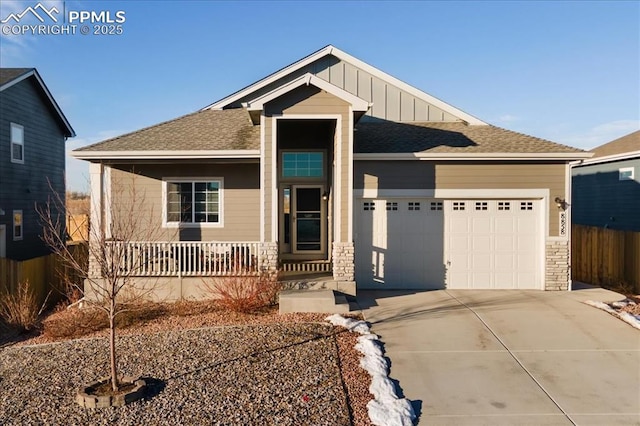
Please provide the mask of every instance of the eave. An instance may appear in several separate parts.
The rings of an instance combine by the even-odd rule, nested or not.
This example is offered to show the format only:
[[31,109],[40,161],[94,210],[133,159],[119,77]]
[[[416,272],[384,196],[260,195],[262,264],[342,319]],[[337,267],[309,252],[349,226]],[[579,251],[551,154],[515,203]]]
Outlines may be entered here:
[[418,153],[354,153],[353,158],[360,161],[388,161],[419,160],[461,161],[500,160],[524,160],[528,161],[537,160],[560,160],[564,161],[577,160],[591,157],[594,154],[587,152],[561,153],[426,153],[420,152]]
[[585,160],[578,164],[574,165],[574,167],[578,167],[598,164],[610,162],[620,161],[640,158],[640,150],[634,151],[618,154],[593,158]]
[[166,160],[205,159],[243,159],[260,158],[260,150],[227,150],[223,151],[219,150],[192,150],[170,151],[81,151],[75,150],[70,153],[75,158],[85,160]]

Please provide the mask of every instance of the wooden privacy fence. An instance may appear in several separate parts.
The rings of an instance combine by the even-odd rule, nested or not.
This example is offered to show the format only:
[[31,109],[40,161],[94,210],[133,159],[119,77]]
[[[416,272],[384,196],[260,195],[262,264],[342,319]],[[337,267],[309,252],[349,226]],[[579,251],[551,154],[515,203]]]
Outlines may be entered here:
[[572,279],[579,281],[600,286],[615,287],[627,287],[636,294],[640,294],[640,232],[622,231],[579,225],[572,225]]
[[66,223],[66,227],[67,233],[72,241],[88,241],[89,233],[89,215],[85,214],[76,214],[72,215],[67,215]]
[[[74,282],[80,284],[80,279],[74,272],[67,269],[60,257],[54,254],[21,261],[16,261],[5,258],[0,258],[0,291],[6,289],[12,292],[16,291],[19,283],[28,281],[30,289],[35,293],[40,303],[44,302],[50,292],[49,301],[50,305],[62,299],[65,289],[65,280],[61,277],[65,274]],[[85,263],[87,257],[87,245],[80,243],[70,243],[69,247],[74,256]]]

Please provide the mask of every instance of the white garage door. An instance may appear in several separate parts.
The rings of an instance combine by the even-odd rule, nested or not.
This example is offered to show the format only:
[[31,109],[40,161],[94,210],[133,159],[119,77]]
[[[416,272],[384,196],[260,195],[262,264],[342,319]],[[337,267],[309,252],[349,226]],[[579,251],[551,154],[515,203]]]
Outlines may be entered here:
[[445,202],[446,236],[445,260],[447,267],[447,288],[458,289],[542,289],[541,264],[541,202],[536,200],[457,200]]
[[359,289],[431,289],[444,288],[445,272],[443,259],[444,207],[442,200],[422,199],[390,199],[360,200],[357,204],[355,245],[356,259],[356,281]]

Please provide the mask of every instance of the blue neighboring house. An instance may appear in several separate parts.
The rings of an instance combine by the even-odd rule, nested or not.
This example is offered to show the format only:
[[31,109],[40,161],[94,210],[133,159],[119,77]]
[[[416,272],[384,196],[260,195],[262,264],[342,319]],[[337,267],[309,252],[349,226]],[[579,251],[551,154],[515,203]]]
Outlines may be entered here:
[[572,167],[573,198],[572,223],[584,225],[631,231],[640,231],[640,131],[637,131],[591,150],[595,156]]
[[[65,142],[67,138],[75,136],[75,132],[35,68],[0,68],[0,256],[16,260],[24,260],[44,255],[50,252],[41,238],[42,228],[36,206],[45,204],[52,194],[52,190],[64,197],[65,191]],[[55,211],[54,214],[64,215],[65,211]]]

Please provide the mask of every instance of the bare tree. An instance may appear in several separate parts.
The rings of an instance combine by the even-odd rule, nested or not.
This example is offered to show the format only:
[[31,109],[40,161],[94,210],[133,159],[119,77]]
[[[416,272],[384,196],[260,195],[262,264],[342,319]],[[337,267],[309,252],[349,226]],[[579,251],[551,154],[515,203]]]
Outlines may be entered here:
[[135,278],[159,256],[170,255],[165,253],[161,254],[149,249],[149,245],[140,243],[158,241],[163,232],[158,223],[151,204],[146,202],[145,196],[136,186],[136,179],[135,175],[126,182],[112,180],[110,193],[103,196],[102,205],[110,210],[110,214],[105,216],[102,206],[96,205],[97,200],[91,200],[102,216],[101,227],[92,223],[89,230],[89,242],[88,246],[89,268],[67,243],[67,236],[65,230],[65,217],[57,212],[64,211],[65,195],[53,192],[48,203],[38,210],[43,226],[43,238],[54,253],[61,257],[66,268],[74,272],[61,275],[68,277],[73,274],[79,279],[67,283],[67,288],[74,288],[84,294],[86,303],[101,310],[107,315],[109,324],[109,350],[111,383],[113,391],[117,391],[119,386],[118,369],[116,349],[116,318],[144,299],[152,291],[154,286],[148,282],[144,285],[137,284]]

